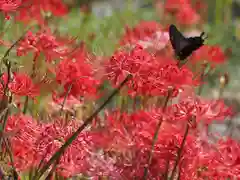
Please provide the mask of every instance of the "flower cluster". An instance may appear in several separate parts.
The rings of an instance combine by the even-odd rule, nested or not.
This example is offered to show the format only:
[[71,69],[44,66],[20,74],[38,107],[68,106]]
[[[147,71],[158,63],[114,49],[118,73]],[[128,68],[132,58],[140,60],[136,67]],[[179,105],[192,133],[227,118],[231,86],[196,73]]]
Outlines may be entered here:
[[49,12],[55,16],[60,16],[60,17],[67,14],[68,10],[67,6],[62,2],[62,0],[15,0],[8,1],[10,0],[2,0],[0,3],[0,10],[4,12],[7,16],[9,20],[9,16],[8,13],[14,12],[18,15],[16,15],[16,19],[20,21],[27,22],[34,20],[38,21],[38,23],[42,25],[45,24],[43,12],[48,13]]
[[60,62],[56,68],[56,81],[60,84],[64,86],[64,90],[63,97],[68,92],[69,95],[73,95],[75,97],[83,97],[86,95],[94,97],[97,95],[97,88],[100,82],[95,78],[94,77],[94,73],[92,65],[88,62],[88,54],[84,46],[80,46],[80,48],[73,53],[70,57],[64,59]]
[[199,23],[200,19],[200,16],[194,8],[194,7],[189,0],[167,0],[165,3],[164,7],[166,11],[167,12],[175,16],[177,22],[183,25],[190,25]]
[[183,85],[198,85],[198,81],[193,79],[194,75],[191,70],[186,67],[179,68],[177,64],[173,59],[161,58],[154,56],[149,53],[140,45],[136,45],[130,52],[122,50],[116,52],[110,59],[106,66],[106,70],[108,78],[115,85],[119,84],[128,73],[129,73],[133,76],[132,80],[128,82],[129,92],[132,96],[139,95],[148,95],[152,96],[161,95],[166,95],[170,88],[174,91],[173,95],[176,95]]
[[19,56],[24,56],[29,53],[33,52],[35,56],[35,62],[37,58],[42,52],[45,56],[47,62],[51,62],[53,60],[57,58],[63,58],[69,54],[70,49],[66,47],[66,44],[56,40],[56,36],[55,38],[48,29],[44,32],[39,32],[35,34],[30,31],[26,33],[23,40],[22,40],[18,43],[17,54]]
[[4,94],[4,91],[6,91],[6,84],[7,86],[7,87],[13,95],[18,96],[27,96],[33,98],[39,95],[39,89],[38,85],[33,83],[32,80],[27,74],[23,73],[15,73],[12,75],[14,76],[9,79],[8,80],[8,76],[5,72],[5,74],[3,74],[1,79],[2,81],[0,88],[1,96],[5,95]]
[[212,46],[208,45],[204,45],[198,50],[193,53],[192,57],[192,61],[194,62],[198,62],[204,60],[211,62],[211,64],[216,65],[216,64],[220,64],[226,62],[226,56],[224,52],[221,48],[222,47],[216,46],[218,45]]

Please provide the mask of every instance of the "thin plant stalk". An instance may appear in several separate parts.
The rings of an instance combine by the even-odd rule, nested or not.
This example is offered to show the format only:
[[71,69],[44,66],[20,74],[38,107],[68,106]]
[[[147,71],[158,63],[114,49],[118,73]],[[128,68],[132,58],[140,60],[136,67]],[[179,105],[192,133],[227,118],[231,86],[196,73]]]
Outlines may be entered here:
[[173,180],[174,179],[178,164],[179,164],[181,157],[182,152],[185,144],[186,140],[189,130],[189,124],[187,124],[183,139],[180,147],[177,152],[177,158],[173,169],[172,172],[170,179],[171,180]]
[[[203,81],[205,76],[206,76],[205,73],[205,71],[207,67],[207,63],[204,63],[201,71],[201,75],[200,78],[201,82]],[[204,87],[204,84],[201,83],[199,87],[198,89],[198,93],[196,94],[201,95]]]
[[53,155],[50,159],[37,173],[34,179],[40,179],[42,176],[55,161],[59,161],[58,160],[65,151],[70,144],[71,146],[71,144],[84,129],[89,125],[98,114],[98,113],[104,109],[104,108],[112,99],[121,89],[131,78],[132,76],[129,74],[121,83],[109,96],[105,102],[97,109],[95,111],[90,117],[86,119],[82,125],[78,128],[76,132],[73,133],[71,137],[69,137],[63,145],[59,148],[57,152],[53,154]]
[[23,114],[26,114],[28,108],[28,104],[29,98],[30,97],[26,96],[25,99],[23,110]]
[[[63,111],[64,107],[65,104],[68,96],[72,88],[74,82],[72,82],[69,86],[67,92],[64,97],[64,99],[61,105],[60,114],[61,115]],[[80,76],[82,77],[78,77],[81,78],[85,78],[88,76]]]
[[[144,170],[144,173],[143,180],[146,180],[147,178],[149,167],[151,165],[152,161],[154,147],[157,141],[160,129],[162,123],[162,119],[160,119],[157,125],[154,135],[152,142],[152,144],[150,152],[148,158],[148,163]],[[164,112],[165,110],[168,102],[172,93],[172,90],[170,90],[169,89],[168,94],[164,102],[163,109]]]
[[61,115],[63,111],[64,107],[65,104],[68,96],[72,88],[73,84],[74,83],[71,83],[68,88],[66,95],[65,94],[64,99],[61,105],[60,114]]
[[4,138],[5,146],[6,144],[6,149],[9,155],[10,160],[12,168],[14,180],[17,179],[18,179],[19,176],[14,165],[14,161],[12,152],[9,140],[7,137],[5,140]]

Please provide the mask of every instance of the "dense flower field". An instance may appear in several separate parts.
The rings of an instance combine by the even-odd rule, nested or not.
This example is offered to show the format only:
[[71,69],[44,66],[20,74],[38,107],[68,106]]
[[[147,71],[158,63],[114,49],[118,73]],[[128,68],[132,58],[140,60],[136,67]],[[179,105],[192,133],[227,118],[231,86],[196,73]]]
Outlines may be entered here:
[[[169,39],[169,24],[175,24],[187,36],[199,36],[206,21],[207,5],[204,1],[192,0],[174,0],[156,1],[154,5],[157,16],[161,17],[161,21],[149,20],[141,20],[136,23],[128,24],[122,19],[124,30],[117,39],[109,30],[108,40],[116,41],[112,54],[96,53],[90,46],[99,35],[95,33],[85,33],[84,38],[77,37],[62,33],[58,28],[58,19],[68,20],[68,14],[72,12],[69,6],[60,0],[0,0],[0,7],[3,24],[21,24],[21,29],[13,33],[14,29],[1,32],[1,73],[0,95],[1,137],[0,135],[1,161],[0,178],[5,179],[10,176],[15,179],[23,179],[36,180],[41,178],[46,179],[104,179],[129,180],[133,179],[154,180],[228,180],[240,179],[240,143],[231,137],[223,136],[209,132],[209,127],[214,121],[221,122],[234,117],[236,113],[231,106],[227,106],[222,98],[214,99],[209,99],[202,96],[201,90],[207,82],[206,78],[209,73],[220,66],[224,66],[228,60],[228,51],[217,44],[210,44],[206,43],[192,54],[186,61],[181,62],[176,58]],[[228,84],[228,75],[223,72],[220,83],[222,89]],[[78,11],[87,20],[90,12],[79,6]]]

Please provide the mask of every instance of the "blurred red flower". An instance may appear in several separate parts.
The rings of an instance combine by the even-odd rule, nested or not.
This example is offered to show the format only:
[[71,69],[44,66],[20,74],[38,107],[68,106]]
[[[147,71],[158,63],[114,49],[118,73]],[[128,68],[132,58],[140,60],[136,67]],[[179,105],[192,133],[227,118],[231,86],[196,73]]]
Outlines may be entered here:
[[36,156],[35,147],[35,143],[39,136],[42,130],[40,126],[29,116],[27,116],[20,114],[16,114],[18,115],[13,115],[8,118],[5,131],[8,133],[12,133],[14,135],[9,137],[11,144],[12,151],[14,158],[14,167],[15,167],[20,171],[27,171],[36,166],[41,161],[36,161],[40,159]]
[[17,10],[20,5],[22,4],[22,0],[1,0],[0,3],[0,10],[6,12],[13,11]]
[[197,62],[202,60],[206,60],[210,62],[213,65],[217,64],[221,64],[225,62],[226,62],[227,58],[224,52],[220,46],[214,45],[216,46],[204,45],[196,51],[194,52],[193,53],[191,58],[193,62]]
[[176,15],[177,22],[183,25],[188,25],[197,24],[199,22],[200,18],[200,17],[194,9],[190,6],[184,6],[184,7],[180,9]]
[[176,12],[180,10],[185,6],[187,5],[188,6],[190,5],[190,1],[188,0],[166,0],[165,5],[165,10],[167,10],[169,12]]
[[36,85],[34,85],[31,79],[28,75],[21,73],[22,74],[16,73],[14,73],[13,78],[13,79],[9,84],[8,86],[10,91],[15,95],[20,96],[28,96],[32,98],[33,98],[39,95],[39,87]]
[[40,32],[33,34],[30,30],[25,36],[25,38],[18,43],[17,54],[19,56],[23,56],[27,54],[32,51],[33,53],[34,51],[35,59],[34,59],[36,62],[36,58],[42,53],[45,55],[47,63],[53,60],[54,59],[64,58],[68,53],[70,51],[68,47],[66,47],[67,43],[66,42],[64,43],[59,41],[51,34],[49,30],[46,31]]
[[18,10],[18,17],[17,15],[16,19],[24,22],[34,21],[35,20],[41,25],[43,25],[45,23],[44,18],[44,12],[45,14],[49,12],[53,14],[55,16],[60,16],[60,17],[65,15],[68,13],[68,9],[66,5],[61,1],[63,0],[22,0],[22,2],[25,5]]

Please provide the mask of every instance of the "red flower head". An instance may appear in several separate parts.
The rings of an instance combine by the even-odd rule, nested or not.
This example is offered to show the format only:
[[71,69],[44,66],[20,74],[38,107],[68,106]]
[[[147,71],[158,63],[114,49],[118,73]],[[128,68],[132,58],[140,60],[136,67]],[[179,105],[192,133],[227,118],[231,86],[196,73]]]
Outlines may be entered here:
[[[131,29],[127,26],[125,29],[125,33],[120,42],[121,45],[131,44],[135,44],[139,42],[140,41],[152,41],[158,37],[158,40],[160,40],[160,38],[164,38],[161,36],[162,32],[160,24],[157,23],[152,21],[142,21],[136,26],[132,29]],[[160,33],[161,33],[160,36],[159,33]]]
[[97,92],[97,88],[99,84],[99,81],[94,78],[94,72],[91,65],[87,62],[87,54],[84,49],[79,49],[78,53],[75,53],[71,58],[73,59],[65,59],[60,62],[56,69],[56,79],[59,84],[63,85],[65,90],[64,94],[70,90],[69,95],[72,95],[76,97],[85,96],[85,95],[96,96]]
[[[170,170],[174,164],[177,152],[183,139],[183,130],[174,125],[164,122],[168,116],[165,116],[163,112],[158,110],[159,111],[152,111],[148,112],[142,111],[138,111],[131,114],[121,113],[118,111],[108,114],[106,114],[106,126],[102,133],[101,138],[101,142],[105,142],[104,145],[104,149],[103,149],[106,154],[109,154],[116,159],[115,165],[121,173],[122,179],[130,179],[134,177],[139,178],[143,177],[144,169],[148,162],[148,156],[149,152],[152,148],[153,137],[159,121],[163,120],[161,130],[154,147],[153,151],[152,162],[149,167],[148,179],[161,179],[161,174],[165,172],[168,161]],[[187,143],[191,144],[195,142],[195,138],[190,135],[187,139]]]
[[39,95],[39,88],[35,85],[33,83],[31,79],[28,75],[24,74],[21,74],[15,73],[13,77],[13,79],[9,84],[8,86],[10,90],[14,95],[21,96],[28,96],[33,98]]
[[[86,132],[82,132],[74,142],[67,148],[65,152],[61,157],[56,170],[58,173],[64,177],[70,177],[82,173],[86,172],[90,167],[88,159],[90,157],[92,150],[92,145],[93,140],[90,133]],[[37,155],[37,157],[45,162],[49,160],[52,155],[58,150],[72,133],[75,132],[80,125],[77,121],[72,121],[67,123],[63,123],[63,121],[58,119],[52,123],[46,124],[44,125],[44,129],[35,144]]]
[[200,17],[197,13],[190,5],[188,7],[187,5],[185,6],[179,10],[177,14],[176,15],[177,20],[180,24],[187,25],[197,24],[199,22],[200,18]]
[[165,9],[169,12],[176,12],[182,9],[183,7],[187,5],[187,7],[190,3],[190,1],[188,0],[166,0],[165,5]]
[[45,55],[46,59],[47,62],[51,61],[54,59],[58,58],[63,58],[68,54],[69,50],[62,42],[56,40],[56,36],[55,38],[49,31],[41,32],[34,34],[30,31],[29,31],[23,40],[19,42],[17,50],[17,54],[18,56],[22,56],[25,55],[31,51],[33,51],[35,54],[35,58],[36,58],[42,53]]
[[1,0],[0,3],[0,10],[5,12],[14,11],[22,4],[22,0]]
[[224,52],[221,47],[217,46],[204,45],[199,49],[197,51],[193,52],[192,59],[193,62],[196,62],[202,60],[206,60],[210,62],[210,63],[214,65],[217,64],[221,64],[225,62],[226,60],[226,56]]
[[21,115],[14,115],[9,117],[7,121],[6,130],[4,130],[8,133],[12,133],[13,135],[10,139],[14,161],[14,166],[20,171],[26,171],[31,169],[29,168],[35,167],[41,161],[37,161],[37,157],[35,151],[35,142],[38,138],[41,132],[41,126],[38,125],[31,117],[23,115],[19,114]]
[[203,121],[206,125],[211,124],[212,121],[217,120],[221,121],[225,119],[230,116],[231,117],[233,116],[233,112],[231,108],[226,106],[222,100],[206,100],[200,97],[194,96],[196,95],[189,95],[191,94],[184,96],[180,97],[180,99],[178,103],[172,105],[167,108],[167,114],[171,116],[173,118],[169,118],[177,121],[188,121],[194,118],[198,124],[199,121]]
[[136,45],[130,52],[122,51],[117,51],[111,58],[109,62],[107,62],[106,69],[108,77],[115,86],[120,83],[128,73],[132,74],[133,78],[128,82],[129,93],[132,95],[166,95],[170,87],[174,91],[173,95],[174,97],[182,85],[197,85],[197,81],[193,79],[193,73],[189,69],[185,67],[179,68],[176,64],[176,62],[171,59],[164,58],[160,59],[156,58],[155,56],[151,55],[139,45]]
[[67,6],[61,1],[63,0],[22,0],[25,5],[19,9],[17,19],[18,20],[26,22],[28,22],[32,20],[36,20],[40,25],[43,25],[44,23],[44,19],[42,11],[43,12],[50,12],[55,16],[62,16],[67,14],[68,12]]
[[190,159],[187,153],[181,167],[181,177],[187,180],[198,179],[202,180],[208,178],[206,177],[210,177],[214,180],[236,179],[240,178],[239,173],[240,175],[240,161],[239,156],[240,148],[239,143],[233,140],[229,139],[225,140],[221,139],[215,144],[210,145],[205,143],[204,147],[199,144],[195,144],[195,150]]

